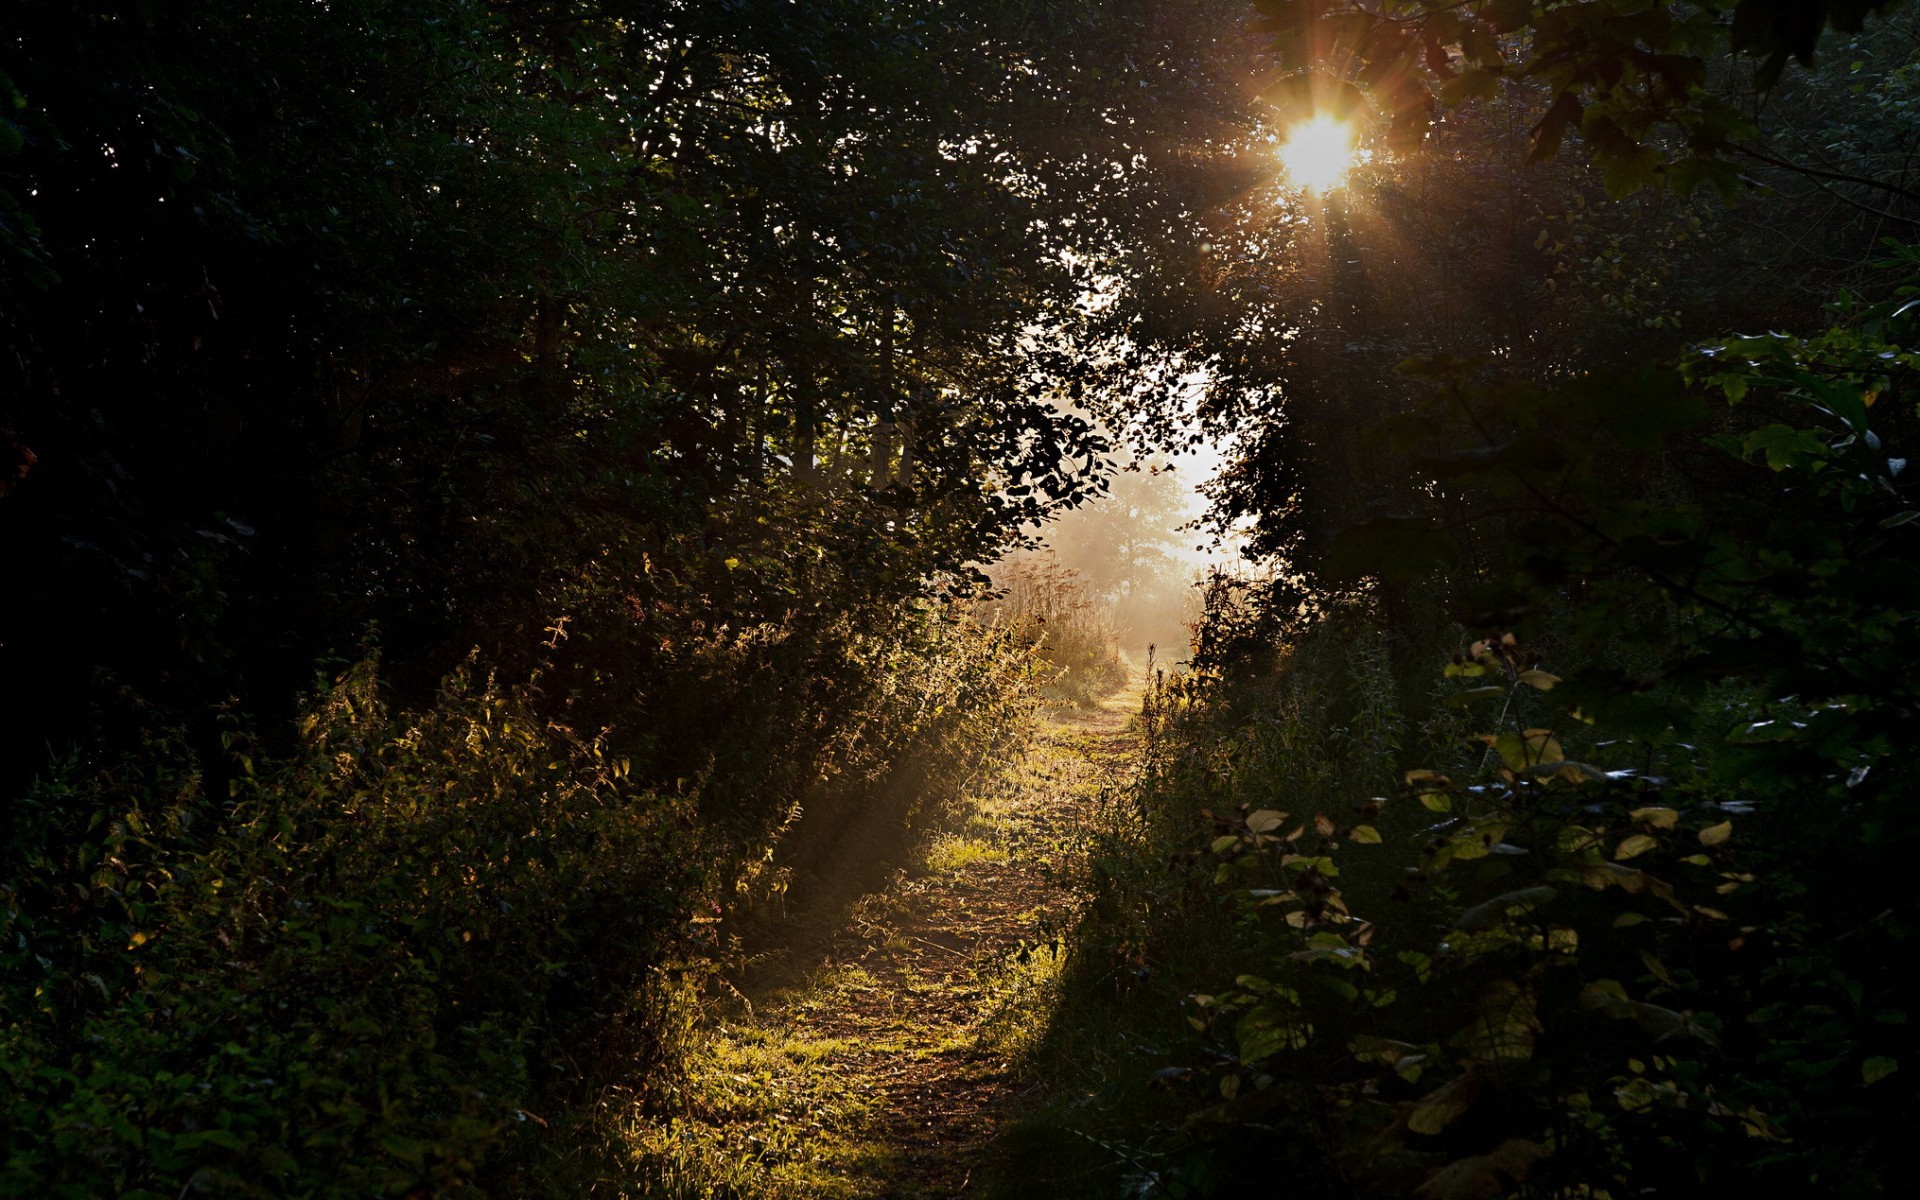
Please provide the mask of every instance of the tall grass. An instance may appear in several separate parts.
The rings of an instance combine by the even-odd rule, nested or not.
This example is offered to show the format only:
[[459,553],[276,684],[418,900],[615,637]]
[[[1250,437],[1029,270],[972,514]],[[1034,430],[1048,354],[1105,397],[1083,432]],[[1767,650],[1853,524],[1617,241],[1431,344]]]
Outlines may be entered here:
[[996,590],[994,598],[980,605],[980,617],[990,625],[1010,631],[1016,639],[1032,648],[1049,671],[1042,688],[1051,700],[1087,706],[1125,685],[1131,671],[1121,650],[1122,630],[1110,603],[1095,599],[1077,571],[1062,565],[1051,550],[1013,554],[996,565],[991,573]]

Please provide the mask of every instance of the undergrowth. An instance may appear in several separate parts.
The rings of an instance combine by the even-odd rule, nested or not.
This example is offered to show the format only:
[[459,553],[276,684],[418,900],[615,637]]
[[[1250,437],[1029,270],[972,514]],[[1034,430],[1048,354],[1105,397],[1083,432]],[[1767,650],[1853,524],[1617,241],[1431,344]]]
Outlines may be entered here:
[[147,730],[138,752],[78,752],[12,808],[0,857],[0,1162],[0,1194],[39,1197],[439,1195],[484,1184],[501,1194],[590,1194],[601,1113],[655,1113],[671,1099],[687,1041],[689,996],[717,954],[716,920],[744,898],[795,825],[857,807],[899,821],[953,793],[1018,731],[1027,708],[1025,652],[951,612],[927,608],[866,626],[716,637],[682,660],[705,677],[645,681],[658,694],[690,687],[739,699],[809,679],[808,699],[737,705],[701,730],[705,761],[693,776],[660,770],[691,761],[665,715],[640,730],[575,731],[535,680],[505,683],[471,662],[448,677],[430,706],[399,712],[385,699],[374,655],[325,680],[305,706],[295,745],[270,749],[234,716],[216,767],[130,699],[116,719]]

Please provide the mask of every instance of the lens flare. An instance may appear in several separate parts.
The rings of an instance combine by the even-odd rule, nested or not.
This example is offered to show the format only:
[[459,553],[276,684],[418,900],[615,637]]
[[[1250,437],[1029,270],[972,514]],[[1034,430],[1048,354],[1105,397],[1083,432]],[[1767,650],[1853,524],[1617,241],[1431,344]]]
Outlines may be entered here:
[[1316,116],[1294,127],[1278,150],[1279,157],[1289,177],[1299,186],[1314,192],[1326,191],[1339,185],[1357,160],[1355,132],[1348,123],[1328,116]]

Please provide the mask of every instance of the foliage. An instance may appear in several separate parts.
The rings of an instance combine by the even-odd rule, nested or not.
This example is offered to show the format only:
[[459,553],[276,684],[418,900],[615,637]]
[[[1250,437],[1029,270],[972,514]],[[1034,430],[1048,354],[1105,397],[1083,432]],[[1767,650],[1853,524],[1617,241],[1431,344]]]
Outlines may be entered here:
[[[1893,7],[1892,0],[1741,0],[1697,5],[1424,0],[1391,8],[1316,0],[1269,0],[1262,4],[1284,67],[1293,72],[1272,94],[1284,103],[1331,105],[1353,110],[1377,103],[1399,144],[1418,144],[1439,106],[1493,98],[1510,82],[1543,87],[1549,102],[1532,131],[1535,160],[1551,159],[1567,137],[1576,133],[1617,198],[1659,181],[1686,192],[1706,183],[1729,195],[1741,189],[1739,170],[1728,161],[1761,132],[1725,80],[1713,78],[1717,58],[1730,52],[1755,58],[1754,83],[1763,93],[1778,83],[1790,58],[1808,65],[1829,29],[1856,34],[1871,15]],[[1664,151],[1662,142],[1681,148],[1677,155]]]
[[[304,708],[298,747],[278,755],[233,721],[225,738],[231,776],[211,781],[174,733],[156,725],[142,749],[78,757],[31,793],[3,860],[0,1054],[9,1087],[0,1116],[0,1192],[10,1195],[359,1195],[454,1191],[482,1180],[551,1178],[542,1130],[593,1085],[637,1080],[656,1088],[676,1067],[671,1008],[715,951],[711,933],[802,798],[825,817],[851,805],[899,814],[949,795],[1001,748],[1021,684],[1020,657],[965,624],[932,612],[803,649],[821,686],[837,694],[832,724],[782,727],[772,713],[743,708],[706,731],[718,758],[676,787],[647,786],[613,734],[584,735],[544,717],[537,686],[508,687],[468,666],[449,676],[432,706],[403,714],[382,699],[372,659],[343,671]],[[765,666],[760,648],[708,646],[706,687],[737,687]],[[757,743],[785,769],[763,775],[724,758]]]
[[[1064,352],[1111,343],[1140,312],[1127,256],[1173,223],[1143,217],[1180,202],[1171,162],[1131,145],[1167,123],[1211,118],[1188,27],[1155,23],[1135,4],[1094,15],[1075,5],[646,3],[602,11],[549,0],[483,5],[464,0],[178,5],[134,0],[96,10],[34,0],[8,9],[0,180],[6,199],[0,419],[10,476],[0,639],[12,674],[44,681],[32,704],[8,695],[9,787],[84,726],[97,669],[186,714],[236,694],[283,715],[313,662],[381,623],[391,679],[417,701],[475,643],[503,662],[563,614],[574,632],[555,693],[594,693],[616,660],[587,652],[590,637],[632,651],[709,626],[841,613],[919,593],[1015,540],[1017,529],[1095,487],[1105,445],[1072,402],[1106,375],[1136,378],[1161,350],[1135,335],[1129,357]],[[1156,89],[1117,84],[1119,63],[1153,64]],[[1076,305],[1094,275],[1115,302],[1095,317]]]
[[[1230,1194],[1272,1174],[1377,1196],[1628,1195],[1683,1179],[1697,1194],[1873,1194],[1897,1185],[1914,997],[1897,966],[1920,919],[1902,875],[1915,847],[1912,774],[1901,755],[1916,697],[1892,664],[1909,660],[1915,593],[1904,470],[1915,416],[1914,285],[1877,304],[1844,299],[1820,334],[1723,340],[1667,371],[1546,385],[1454,358],[1408,364],[1434,386],[1427,404],[1378,428],[1377,443],[1406,453],[1436,501],[1424,512],[1357,523],[1333,543],[1328,568],[1449,599],[1479,636],[1446,666],[1444,702],[1410,718],[1393,680],[1366,686],[1303,648],[1378,638],[1341,615],[1367,596],[1291,609],[1215,608],[1212,670],[1189,686],[1141,803],[1150,820],[1136,863],[1185,837],[1193,848],[1162,883],[1135,867],[1088,938],[1171,909],[1131,931],[1176,979],[1213,971],[1187,998],[1196,1039],[1163,1075],[1191,1105],[1185,1133],[1132,1129],[1133,1154],[1171,1194]],[[1339,715],[1289,699],[1330,687],[1386,699]],[[1235,672],[1232,655],[1277,636],[1303,647]],[[1426,625],[1418,659],[1434,670],[1442,631]],[[1334,730],[1373,732],[1352,749],[1328,744]],[[1209,918],[1225,930],[1202,943],[1184,928]],[[1891,268],[1912,271],[1913,252],[1899,247]]]
[[543,725],[523,696],[461,670],[429,711],[404,716],[386,711],[369,661],[339,676],[306,710],[302,748],[290,759],[266,758],[239,729],[228,736],[238,771],[226,797],[210,796],[187,751],[163,733],[144,757],[74,765],[26,801],[37,819],[7,865],[7,1193],[18,1195],[173,1195],[183,1188],[232,1194],[391,1194],[468,1179],[499,1141],[536,1106],[536,1081],[566,1072],[561,1054],[583,1044],[647,1056],[648,974],[683,942],[681,896],[698,892],[690,857],[677,852],[686,800],[637,790],[601,741]]
[[[1389,516],[1421,507],[1415,479],[1364,443],[1365,429],[1416,404],[1419,390],[1393,368],[1409,357],[1436,354],[1492,359],[1513,375],[1547,382],[1593,371],[1627,373],[1731,329],[1813,329],[1836,290],[1882,297],[1901,280],[1878,262],[1884,233],[1914,216],[1913,200],[1838,175],[1904,187],[1905,151],[1915,133],[1911,91],[1914,9],[1898,8],[1857,35],[1828,35],[1816,70],[1789,71],[1756,109],[1769,153],[1815,162],[1832,177],[1811,178],[1754,158],[1744,161],[1737,203],[1653,187],[1616,201],[1576,135],[1551,160],[1533,161],[1532,133],[1553,99],[1537,79],[1514,78],[1488,97],[1462,97],[1444,107],[1419,147],[1397,148],[1377,136],[1343,188],[1319,198],[1279,186],[1267,139],[1284,135],[1290,111],[1259,104],[1260,123],[1237,149],[1249,185],[1203,213],[1206,239],[1181,269],[1199,285],[1189,293],[1170,286],[1157,318],[1209,353],[1207,385],[1187,413],[1173,397],[1135,396],[1111,424],[1173,438],[1189,420],[1230,451],[1228,469],[1212,487],[1215,526],[1245,528],[1255,552],[1316,572],[1333,533],[1359,516]],[[1264,82],[1284,73],[1283,55],[1248,46],[1245,70]],[[1555,11],[1598,15],[1610,5],[1565,5]],[[1352,25],[1329,14],[1322,42]],[[1686,150],[1656,141],[1667,158]],[[1248,35],[1264,47],[1272,32]]]

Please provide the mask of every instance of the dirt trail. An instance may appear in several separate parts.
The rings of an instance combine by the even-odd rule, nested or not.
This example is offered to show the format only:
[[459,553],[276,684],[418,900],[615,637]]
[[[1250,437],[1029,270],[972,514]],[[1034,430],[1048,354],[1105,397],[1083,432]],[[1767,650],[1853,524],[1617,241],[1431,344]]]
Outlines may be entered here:
[[837,912],[835,925],[770,956],[744,983],[738,1012],[707,1030],[690,1085],[687,1118],[637,1135],[669,1195],[916,1200],[973,1194],[974,1176],[1000,1123],[1030,1087],[1016,1073],[1022,1048],[1043,1029],[1059,957],[1059,937],[1075,909],[1070,865],[1100,794],[1123,779],[1138,758],[1138,685],[1089,710],[1061,709],[1049,713],[1024,760],[887,885]]

